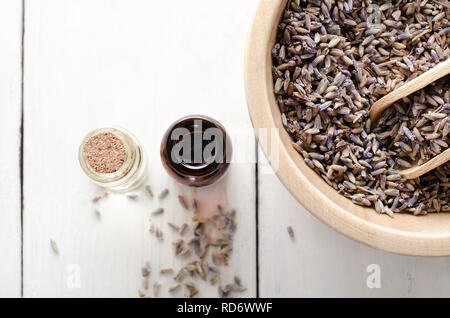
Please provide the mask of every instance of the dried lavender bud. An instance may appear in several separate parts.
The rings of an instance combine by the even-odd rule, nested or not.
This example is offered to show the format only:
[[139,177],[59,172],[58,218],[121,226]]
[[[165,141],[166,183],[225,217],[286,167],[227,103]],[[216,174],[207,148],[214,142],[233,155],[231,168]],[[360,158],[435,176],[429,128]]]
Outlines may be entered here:
[[50,240],[50,244],[51,248],[54,253],[54,254],[59,255],[59,248],[57,244],[54,240]]
[[92,200],[92,202],[96,203],[100,201],[103,197],[104,196],[99,195],[97,196],[95,196]]
[[159,297],[159,293],[161,285],[157,282],[155,282],[153,286],[153,289],[154,297]]
[[288,226],[287,229],[288,233],[291,238],[292,239],[294,239],[295,238],[293,228],[290,226]]
[[159,195],[158,198],[161,200],[165,198],[166,198],[169,193],[169,190],[168,189],[164,189]]
[[164,209],[162,208],[158,208],[152,212],[152,215],[159,215],[164,213]]
[[178,195],[178,197],[179,201],[183,208],[188,209],[188,205],[186,200],[184,196],[182,195]]
[[154,196],[151,188],[150,185],[146,185],[145,189],[147,193],[150,197],[151,198],[155,197]]
[[128,199],[132,200],[133,201],[137,201],[139,197],[137,194],[131,193],[126,195]]
[[162,274],[166,274],[173,273],[173,269],[171,268],[163,268],[165,269],[161,269],[160,272]]

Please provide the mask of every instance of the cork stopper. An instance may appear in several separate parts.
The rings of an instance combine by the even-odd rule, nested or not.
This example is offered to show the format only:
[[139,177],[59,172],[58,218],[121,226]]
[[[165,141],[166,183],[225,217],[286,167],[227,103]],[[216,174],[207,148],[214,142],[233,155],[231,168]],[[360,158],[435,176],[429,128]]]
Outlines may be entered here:
[[122,140],[118,136],[111,132],[102,132],[89,138],[85,144],[83,150],[83,154],[88,165],[95,171],[99,173],[113,173],[118,171],[124,163],[127,157],[126,148]]

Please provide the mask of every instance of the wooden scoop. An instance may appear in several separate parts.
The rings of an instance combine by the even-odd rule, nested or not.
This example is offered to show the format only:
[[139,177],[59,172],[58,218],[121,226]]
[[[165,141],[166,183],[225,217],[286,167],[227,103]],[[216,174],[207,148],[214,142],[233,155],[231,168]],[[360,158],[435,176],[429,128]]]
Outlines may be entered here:
[[[440,63],[436,66],[414,79],[385,96],[373,104],[370,110],[370,118],[372,123],[375,124],[383,111],[397,101],[425,87],[431,83],[449,74],[450,74],[450,59]],[[427,162],[421,165],[412,167],[399,172],[405,179],[413,179],[421,176],[426,173],[447,162],[450,158],[450,149],[448,149]]]
[[383,111],[397,101],[425,87],[431,83],[449,74],[450,74],[450,58],[445,61],[440,63],[436,66],[429,70],[407,83],[388,94],[373,104],[370,110],[370,117],[372,124],[375,124],[378,119]]
[[410,167],[412,168],[405,169],[400,171],[400,173],[404,178],[409,179],[414,179],[421,176],[426,173],[436,168],[450,160],[450,148],[449,148],[425,163],[421,165]]

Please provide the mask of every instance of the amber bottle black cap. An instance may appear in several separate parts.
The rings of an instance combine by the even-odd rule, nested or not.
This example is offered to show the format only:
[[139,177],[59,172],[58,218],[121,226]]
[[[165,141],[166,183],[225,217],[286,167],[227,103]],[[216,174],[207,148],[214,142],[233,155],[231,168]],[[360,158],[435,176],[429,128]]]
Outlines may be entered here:
[[212,184],[221,178],[229,168],[232,152],[232,147],[230,138],[225,129],[219,122],[212,118],[201,115],[189,115],[178,120],[171,125],[164,135],[161,145],[161,158],[163,165],[168,173],[179,182],[186,185],[194,187],[202,187]]

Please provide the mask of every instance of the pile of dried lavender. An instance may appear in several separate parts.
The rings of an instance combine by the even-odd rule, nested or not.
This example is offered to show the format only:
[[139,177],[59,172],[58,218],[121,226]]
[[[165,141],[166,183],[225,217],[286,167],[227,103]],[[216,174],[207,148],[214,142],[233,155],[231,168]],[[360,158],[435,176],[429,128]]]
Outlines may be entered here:
[[435,212],[449,212],[449,179],[450,165],[447,164],[416,180],[403,180],[397,171],[417,162],[422,163],[449,147],[450,113],[449,76],[443,79],[391,107],[385,112],[376,128],[372,127],[369,117],[370,106],[378,99],[441,62],[450,57],[450,6],[448,0],[397,0],[393,1],[313,0],[290,0],[280,20],[276,43],[272,51],[273,63],[274,90],[282,116],[282,122],[294,141],[293,146],[304,158],[306,163],[319,174],[331,186],[358,205],[374,206],[378,212],[393,216],[395,212],[407,212],[419,215]]
[[[169,274],[173,275],[174,283],[168,287],[169,292],[175,292],[184,286],[187,292],[186,297],[194,297],[200,292],[194,282],[195,278],[207,281],[212,285],[218,284],[221,280],[220,266],[228,265],[232,250],[233,236],[237,227],[236,214],[234,209],[225,209],[218,204],[217,211],[211,219],[204,219],[197,214],[198,201],[194,198],[190,206],[185,196],[179,195],[178,199],[182,207],[187,210],[192,210],[193,214],[192,218],[193,224],[189,225],[185,223],[180,226],[169,222],[168,225],[179,237],[173,242],[174,250],[174,255],[187,262],[177,272],[172,268],[164,268],[160,270],[160,274]],[[233,292],[242,292],[246,290],[242,285],[239,277],[235,276],[233,282],[225,285],[218,286],[218,293],[220,297],[227,297]],[[148,264],[142,268],[142,273],[144,290],[148,290],[150,271],[150,267]],[[161,242],[163,239],[163,235],[160,229],[153,224],[150,224],[150,232],[155,234]],[[155,282],[153,290],[154,296],[158,297],[161,286],[160,282]],[[139,295],[143,297],[147,296],[146,291],[139,291]],[[168,191],[164,190],[165,195],[159,198],[164,198],[168,195]],[[190,227],[192,233],[186,233]]]
[[[192,224],[185,223],[180,226],[170,222],[166,225],[177,234],[178,238],[172,242],[174,249],[174,256],[186,262],[177,272],[171,267],[160,269],[160,275],[173,275],[174,283],[168,286],[168,292],[173,293],[184,287],[187,292],[186,297],[194,297],[201,292],[194,283],[197,278],[207,282],[211,285],[217,285],[218,297],[229,297],[232,292],[243,292],[247,289],[242,285],[241,279],[235,275],[232,283],[218,285],[222,280],[221,267],[228,266],[232,251],[233,239],[237,226],[236,213],[235,209],[227,209],[217,204],[217,209],[212,217],[206,219],[197,213],[199,202],[194,197],[190,203],[188,199],[182,195],[178,195],[178,200],[182,208],[192,213]],[[142,284],[142,289],[138,290],[139,297],[151,297],[149,289],[152,269],[149,261],[141,268]],[[162,229],[151,221],[148,231],[155,236],[159,242],[164,242],[164,234]],[[161,288],[166,287],[157,281],[153,281],[153,297],[159,297]],[[95,197],[91,200],[95,205],[108,196],[110,192],[106,190]],[[169,195],[169,189],[164,189],[157,197],[159,201],[165,200]],[[158,208],[151,212],[151,216],[158,217],[165,213],[163,208]],[[143,190],[152,200],[154,195],[151,187],[147,184]],[[125,196],[132,201],[138,201],[140,197],[137,193],[129,193]],[[55,242],[51,239],[50,244],[54,253],[58,254],[59,250]],[[94,211],[100,220],[101,214],[96,207]],[[192,230],[189,234],[188,229]]]

